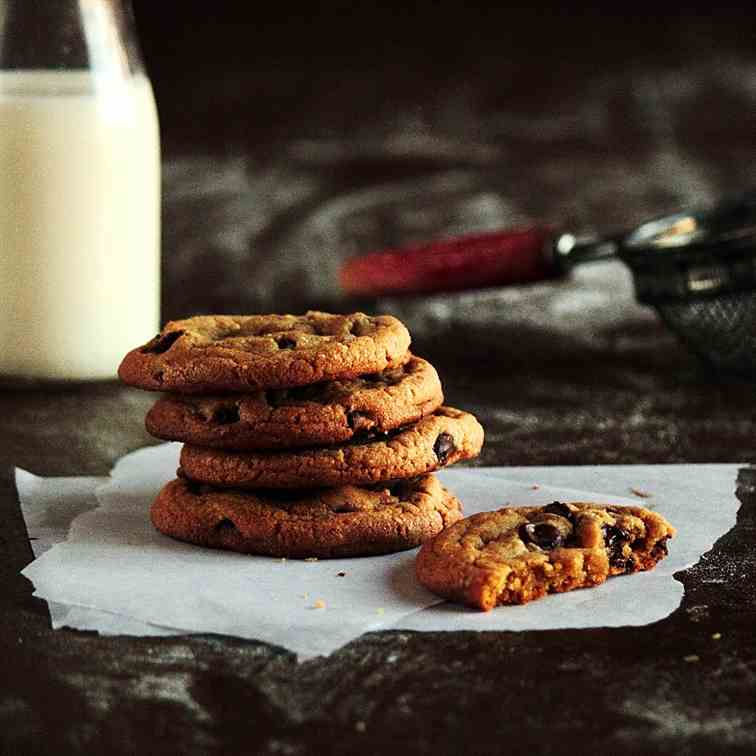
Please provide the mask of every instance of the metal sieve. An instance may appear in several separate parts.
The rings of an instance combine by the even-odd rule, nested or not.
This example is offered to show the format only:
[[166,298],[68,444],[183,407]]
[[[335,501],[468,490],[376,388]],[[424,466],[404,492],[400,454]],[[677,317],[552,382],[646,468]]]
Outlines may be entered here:
[[615,257],[621,259],[632,270],[637,301],[655,307],[664,321],[690,349],[718,371],[756,378],[756,190],[703,210],[684,211],[651,220],[626,233],[605,237],[578,237],[544,227],[477,235],[373,253],[346,261],[341,271],[341,285],[351,295],[416,294],[532,282],[566,275],[575,265]]

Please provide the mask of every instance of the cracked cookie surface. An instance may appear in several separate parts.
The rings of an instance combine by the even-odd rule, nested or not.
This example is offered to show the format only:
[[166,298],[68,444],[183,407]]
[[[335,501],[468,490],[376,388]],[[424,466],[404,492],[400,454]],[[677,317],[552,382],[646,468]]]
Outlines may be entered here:
[[548,594],[598,585],[611,576],[651,569],[667,554],[667,541],[675,535],[675,529],[661,516],[644,508],[628,506],[554,502],[544,507],[510,507],[474,515],[456,523],[425,544],[419,553],[416,562],[416,573],[420,582],[432,591],[446,598],[484,610],[503,604],[521,604]]
[[146,416],[146,427],[150,433],[159,438],[186,442],[201,446],[237,450],[287,448],[342,443],[373,433],[384,433],[414,422],[436,410],[443,402],[441,383],[435,370],[427,361],[414,356],[402,366],[348,380],[328,382],[290,389],[272,389],[248,395],[205,396],[172,394],[159,399]]
[[362,313],[339,315],[311,311],[303,315],[200,316],[168,323],[158,335],[148,343],[129,352],[119,366],[119,376],[124,383],[144,389],[188,393],[247,392],[270,388],[286,388],[380,372],[388,368],[403,364],[409,357],[410,336],[403,324],[391,316],[368,316]]
[[180,464],[184,475],[193,480],[215,486],[247,489],[262,488],[290,488],[372,484],[376,482],[422,475],[478,454],[483,442],[483,429],[473,415],[448,407],[441,407],[432,414],[407,427],[373,440],[323,448],[309,448],[296,451],[240,452],[204,448],[188,444],[182,448]]
[[316,557],[320,558],[358,556],[389,553],[413,548],[462,517],[459,502],[445,490],[433,475],[368,488],[351,486],[313,491],[220,491],[181,479],[171,481],[160,491],[151,508],[151,521],[159,531],[174,538],[204,546],[253,554],[298,558]]

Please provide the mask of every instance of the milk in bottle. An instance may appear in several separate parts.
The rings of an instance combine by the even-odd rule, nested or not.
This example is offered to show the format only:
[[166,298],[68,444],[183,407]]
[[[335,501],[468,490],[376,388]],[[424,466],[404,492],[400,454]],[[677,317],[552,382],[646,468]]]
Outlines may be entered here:
[[[71,380],[112,378],[124,353],[153,336],[159,326],[160,172],[158,120],[152,89],[133,48],[122,39],[128,28],[129,10],[109,0],[92,16],[98,2],[86,1],[84,9],[76,2],[63,2],[82,26],[82,50],[72,66],[34,66],[33,55],[16,54],[17,67],[0,57],[0,213],[0,378]],[[26,4],[26,10],[16,9],[15,21],[34,13],[39,3]],[[7,3],[6,26],[13,21],[14,3]],[[15,28],[15,47],[23,28]]]

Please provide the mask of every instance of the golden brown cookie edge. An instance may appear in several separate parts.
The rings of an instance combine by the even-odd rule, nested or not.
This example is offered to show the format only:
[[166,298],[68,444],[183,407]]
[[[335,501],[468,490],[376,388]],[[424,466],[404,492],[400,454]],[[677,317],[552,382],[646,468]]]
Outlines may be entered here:
[[[191,511],[196,502],[185,495],[186,481],[178,479],[169,482],[161,490],[153,502],[150,512],[151,522],[158,531],[174,539],[203,547],[283,558],[334,558],[367,556],[399,552],[414,548],[462,517],[461,504],[455,497],[443,488],[434,476],[424,476],[417,485],[431,489],[426,493],[433,501],[434,507],[426,506],[420,515],[394,519],[393,528],[379,517],[371,517],[366,513],[345,533],[332,526],[349,515],[334,515],[333,522],[320,522],[310,539],[295,543],[284,544],[287,533],[285,516],[268,522],[258,513],[245,524],[246,535],[237,529],[239,521],[238,497],[253,497],[252,493],[214,491],[205,495],[215,499],[211,504],[196,512]],[[217,528],[218,523],[232,516],[237,525],[233,530],[225,527]],[[234,497],[237,506],[229,506],[228,500]]]
[[[197,446],[241,451],[322,446],[350,442],[363,431],[352,419],[357,415],[369,416],[373,424],[371,431],[384,434],[415,422],[437,410],[443,404],[443,393],[439,377],[434,367],[424,359],[414,356],[405,364],[416,363],[417,367],[409,377],[404,388],[399,384],[389,387],[361,388],[347,399],[332,403],[313,402],[288,406],[271,407],[267,405],[261,391],[251,397],[241,394],[214,397],[195,395],[168,394],[157,400],[147,414],[145,424],[147,431],[157,438],[188,443]],[[209,400],[235,407],[239,420],[229,424],[211,425],[199,418],[199,409],[203,401]]]
[[[294,488],[314,486],[367,485],[382,481],[424,475],[477,455],[482,447],[484,436],[482,427],[473,415],[448,407],[441,407],[434,413],[403,429],[387,439],[325,448],[264,452],[234,452],[185,444],[181,452],[181,466],[186,476],[196,481],[219,487],[251,489],[258,488]],[[437,443],[442,436],[452,437],[455,445],[442,456],[437,452]]]
[[[191,329],[192,322],[252,317],[259,316],[201,316],[167,323],[156,337],[126,354],[118,369],[119,379],[128,385],[150,391],[172,391],[177,393],[246,392],[271,388],[290,388],[328,380],[355,378],[362,374],[380,372],[393,366],[401,365],[409,359],[410,334],[402,322],[390,315],[366,316],[362,313],[339,315],[311,311],[299,317],[320,316],[343,318],[361,315],[382,324],[377,334],[355,337],[347,343],[340,341],[323,344],[319,349],[275,353],[271,355],[257,354],[221,347],[203,346],[193,358],[189,353],[191,344],[172,353],[173,346],[186,336],[188,341],[201,340],[202,334],[194,334]],[[145,352],[153,342],[179,332],[183,334],[160,354]],[[282,317],[275,314],[260,317]]]

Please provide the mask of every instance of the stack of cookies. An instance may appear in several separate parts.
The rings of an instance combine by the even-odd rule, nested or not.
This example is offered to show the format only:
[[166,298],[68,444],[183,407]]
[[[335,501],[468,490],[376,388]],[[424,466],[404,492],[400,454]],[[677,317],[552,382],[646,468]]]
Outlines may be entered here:
[[409,353],[410,336],[403,324],[391,316],[344,315],[310,312],[304,315],[203,316],[168,323],[156,338],[125,356],[118,373],[126,384],[166,393],[147,414],[147,430],[158,438],[184,442],[178,476],[161,490],[150,511],[155,528],[174,538],[210,547],[282,557],[338,557],[388,553],[416,547],[462,517],[460,504],[432,474],[435,470],[479,454],[484,432],[473,415],[443,405],[442,387],[432,364]]

